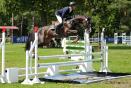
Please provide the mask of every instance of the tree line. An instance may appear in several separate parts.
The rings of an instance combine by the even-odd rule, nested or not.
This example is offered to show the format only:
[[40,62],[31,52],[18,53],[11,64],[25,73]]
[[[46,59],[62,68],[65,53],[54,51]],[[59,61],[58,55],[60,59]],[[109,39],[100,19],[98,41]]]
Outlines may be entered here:
[[[16,25],[21,29],[20,32],[22,32],[21,35],[27,35],[27,34],[31,29],[34,23],[38,23],[40,27],[51,24],[51,21],[56,20],[55,13],[56,10],[66,6],[68,6],[69,2],[73,0],[70,0],[28,0],[0,0],[0,25],[12,25],[12,18],[14,21],[14,25]],[[131,1],[129,0],[75,0],[75,1],[77,4],[77,8],[75,12],[76,15],[81,15],[90,16],[92,19],[92,34],[93,36],[97,36],[97,33],[100,32],[103,27],[106,29],[106,35],[109,36],[113,36],[114,32],[125,32],[129,33],[131,30]]]

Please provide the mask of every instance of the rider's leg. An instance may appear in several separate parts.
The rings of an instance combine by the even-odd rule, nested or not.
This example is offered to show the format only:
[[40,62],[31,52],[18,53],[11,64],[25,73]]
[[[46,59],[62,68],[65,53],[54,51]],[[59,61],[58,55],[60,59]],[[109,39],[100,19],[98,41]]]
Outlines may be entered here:
[[58,26],[57,24],[56,31],[56,33],[59,29],[63,29],[63,27],[62,18],[58,15],[56,15],[56,17],[60,24]]
[[56,15],[56,17],[60,24],[61,22],[62,24],[62,18],[58,15]]
[[56,26],[56,31],[57,33],[62,32],[59,30],[63,29],[63,23],[61,23]]

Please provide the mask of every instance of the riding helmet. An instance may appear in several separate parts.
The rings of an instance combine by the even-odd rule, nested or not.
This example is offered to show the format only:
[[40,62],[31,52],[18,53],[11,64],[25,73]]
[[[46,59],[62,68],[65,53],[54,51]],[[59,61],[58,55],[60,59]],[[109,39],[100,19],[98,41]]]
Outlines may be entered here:
[[70,5],[71,6],[75,6],[77,4],[74,2],[70,2],[69,6]]

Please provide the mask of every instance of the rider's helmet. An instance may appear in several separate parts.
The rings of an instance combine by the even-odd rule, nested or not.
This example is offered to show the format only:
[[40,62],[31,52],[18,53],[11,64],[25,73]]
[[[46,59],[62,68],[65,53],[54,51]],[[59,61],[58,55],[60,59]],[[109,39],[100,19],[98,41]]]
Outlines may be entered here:
[[74,2],[70,2],[69,5],[71,6],[75,6],[77,4]]

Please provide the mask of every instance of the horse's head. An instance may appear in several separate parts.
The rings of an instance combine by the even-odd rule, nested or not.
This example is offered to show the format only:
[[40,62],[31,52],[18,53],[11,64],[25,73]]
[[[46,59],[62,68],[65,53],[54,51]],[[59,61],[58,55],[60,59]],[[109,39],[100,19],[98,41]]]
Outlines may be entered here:
[[88,31],[91,31],[91,18],[90,17],[82,16],[76,16],[76,17],[70,20],[70,22],[72,29],[75,29],[73,30],[77,29],[76,30],[82,28]]

